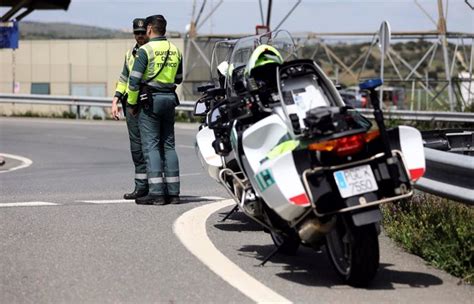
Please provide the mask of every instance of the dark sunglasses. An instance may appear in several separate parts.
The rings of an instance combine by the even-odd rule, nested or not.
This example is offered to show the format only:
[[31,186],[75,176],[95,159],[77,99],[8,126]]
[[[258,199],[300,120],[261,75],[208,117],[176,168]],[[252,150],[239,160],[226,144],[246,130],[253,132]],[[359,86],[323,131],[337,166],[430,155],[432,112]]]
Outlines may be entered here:
[[139,35],[146,35],[146,32],[145,32],[139,31],[141,32],[134,32],[134,34],[138,36]]

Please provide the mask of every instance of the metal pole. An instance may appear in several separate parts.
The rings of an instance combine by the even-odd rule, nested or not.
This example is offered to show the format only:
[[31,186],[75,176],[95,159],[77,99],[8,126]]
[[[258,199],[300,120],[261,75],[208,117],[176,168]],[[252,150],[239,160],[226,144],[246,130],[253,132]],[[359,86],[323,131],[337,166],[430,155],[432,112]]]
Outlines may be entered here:
[[362,72],[365,70],[365,67],[367,63],[368,59],[371,54],[373,47],[375,44],[376,39],[376,35],[373,35],[371,43],[369,48],[366,54],[366,56],[364,60],[363,64],[357,76],[357,80],[359,80]]
[[467,104],[471,105],[471,91],[473,79],[472,68],[473,70],[474,52],[474,39],[471,39],[471,54],[469,66],[469,78],[468,93]]
[[12,17],[20,10],[21,10],[23,6],[25,6],[29,5],[32,0],[20,0],[22,1],[18,1],[14,6],[12,4],[12,8],[8,11],[0,18],[0,22],[6,22]]
[[[380,76],[382,81],[382,85],[380,86],[379,97],[379,106],[382,110],[383,108],[383,96],[384,78],[384,62],[385,52],[382,51],[381,54],[381,59]],[[380,37],[379,38],[380,40]]]
[[450,74],[453,75],[454,71],[454,69],[456,61],[456,55],[458,51],[458,46],[460,45],[456,43],[456,44],[453,54],[452,62],[450,70]]
[[396,64],[390,54],[391,53],[387,53],[387,56],[398,76],[400,80],[403,80],[403,77]]
[[261,24],[263,25],[265,21],[264,22],[264,17],[262,4],[262,0],[259,0],[259,4],[261,19]]
[[210,61],[208,59],[206,55],[195,41],[196,40],[191,40],[191,42],[194,46],[195,48],[201,56],[208,66],[209,67],[211,67]]
[[72,95],[72,63],[69,63],[69,95]]
[[417,91],[417,110],[420,111],[421,109],[421,91],[419,88]]
[[268,4],[267,13],[267,21],[266,25],[270,31],[271,12],[272,8],[272,0],[269,0]]
[[280,27],[292,13],[301,2],[301,0],[297,0],[297,1],[292,8],[287,14],[280,22],[275,29],[275,31],[279,29]]
[[440,35],[442,43],[445,69],[446,79],[448,82],[448,92],[450,108],[451,111],[454,111],[454,95],[451,76],[449,68],[449,64],[448,47],[446,35],[446,21],[444,17],[443,12],[442,0],[438,0],[438,10],[439,16],[438,27],[438,31]]
[[202,4],[199,12],[197,18],[196,16],[195,25],[197,26],[199,24],[199,20],[201,16],[206,5],[207,0],[204,0]]
[[414,2],[432,22],[436,27],[437,24],[436,22],[429,14],[421,5],[422,4],[419,4],[417,0],[414,1]]
[[12,93],[15,93],[16,79],[16,56],[15,49],[12,49]]
[[[198,27],[197,25],[196,31],[198,31],[206,22],[215,12],[220,6],[223,2],[223,0],[219,0],[221,1],[215,6],[211,8],[211,10],[207,16],[203,19],[199,25]],[[212,27],[211,28],[212,30]]]
[[425,54],[419,61],[412,70],[406,77],[405,80],[409,80],[409,79],[419,67],[425,60],[435,49],[437,45],[437,43],[434,43],[428,50]]
[[[429,79],[428,70],[425,70],[426,88],[427,86],[429,89]],[[427,111],[429,109],[428,102],[428,94],[426,94],[425,97],[425,103]]]

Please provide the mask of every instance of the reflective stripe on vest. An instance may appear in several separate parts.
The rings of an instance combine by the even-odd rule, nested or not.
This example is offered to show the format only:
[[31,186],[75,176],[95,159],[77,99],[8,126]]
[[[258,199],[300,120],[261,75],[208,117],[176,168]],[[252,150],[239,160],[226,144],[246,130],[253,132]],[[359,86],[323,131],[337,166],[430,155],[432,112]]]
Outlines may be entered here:
[[[120,74],[119,80],[116,87],[116,92],[120,92],[121,94],[125,93],[127,88],[128,78],[125,74]],[[127,51],[125,55],[125,63],[128,70],[130,77],[130,71],[132,70],[135,59],[133,55],[133,49],[135,48],[132,48]]]
[[[127,65],[129,73],[132,71],[133,66],[135,59],[135,57],[133,55],[133,50],[134,48],[127,50],[126,57]],[[128,82],[128,79],[127,80]]]
[[[148,63],[143,79],[147,81],[148,85],[158,88],[173,88],[178,67],[181,60],[181,54],[174,44],[173,44],[167,40],[162,40],[158,41],[151,41],[143,46],[148,56]],[[169,55],[164,68],[161,71],[154,79],[148,79],[155,75],[161,68],[165,60],[169,49]]]

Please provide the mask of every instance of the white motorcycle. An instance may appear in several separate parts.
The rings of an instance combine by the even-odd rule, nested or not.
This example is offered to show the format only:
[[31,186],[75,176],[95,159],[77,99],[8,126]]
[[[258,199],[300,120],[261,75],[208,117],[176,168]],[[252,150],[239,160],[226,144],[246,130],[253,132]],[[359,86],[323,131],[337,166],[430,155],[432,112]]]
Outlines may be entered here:
[[274,253],[295,254],[300,244],[317,250],[325,244],[334,269],[346,283],[355,286],[366,286],[374,277],[379,266],[378,225],[382,218],[378,205],[410,197],[413,192],[411,184],[423,175],[425,167],[422,139],[419,131],[406,125],[386,130],[375,89],[382,81],[374,80],[361,84],[361,89],[370,92],[377,127],[355,110],[345,105],[336,88],[318,65],[310,60],[291,60],[295,45],[291,37],[285,30],[257,36],[246,37],[235,41],[227,57],[228,67],[223,88],[205,88],[204,97],[197,101],[194,114],[207,117],[196,137],[198,154],[209,175],[224,186],[235,200],[238,208],[261,225],[270,234],[277,249],[263,261],[262,266]]

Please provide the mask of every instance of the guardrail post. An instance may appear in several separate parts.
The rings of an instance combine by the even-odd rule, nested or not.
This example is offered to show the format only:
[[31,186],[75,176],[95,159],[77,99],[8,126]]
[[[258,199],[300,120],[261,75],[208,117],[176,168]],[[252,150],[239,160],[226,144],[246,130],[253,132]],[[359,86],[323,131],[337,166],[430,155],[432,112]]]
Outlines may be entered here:
[[80,119],[80,106],[81,105],[77,104],[76,109],[76,119]]

